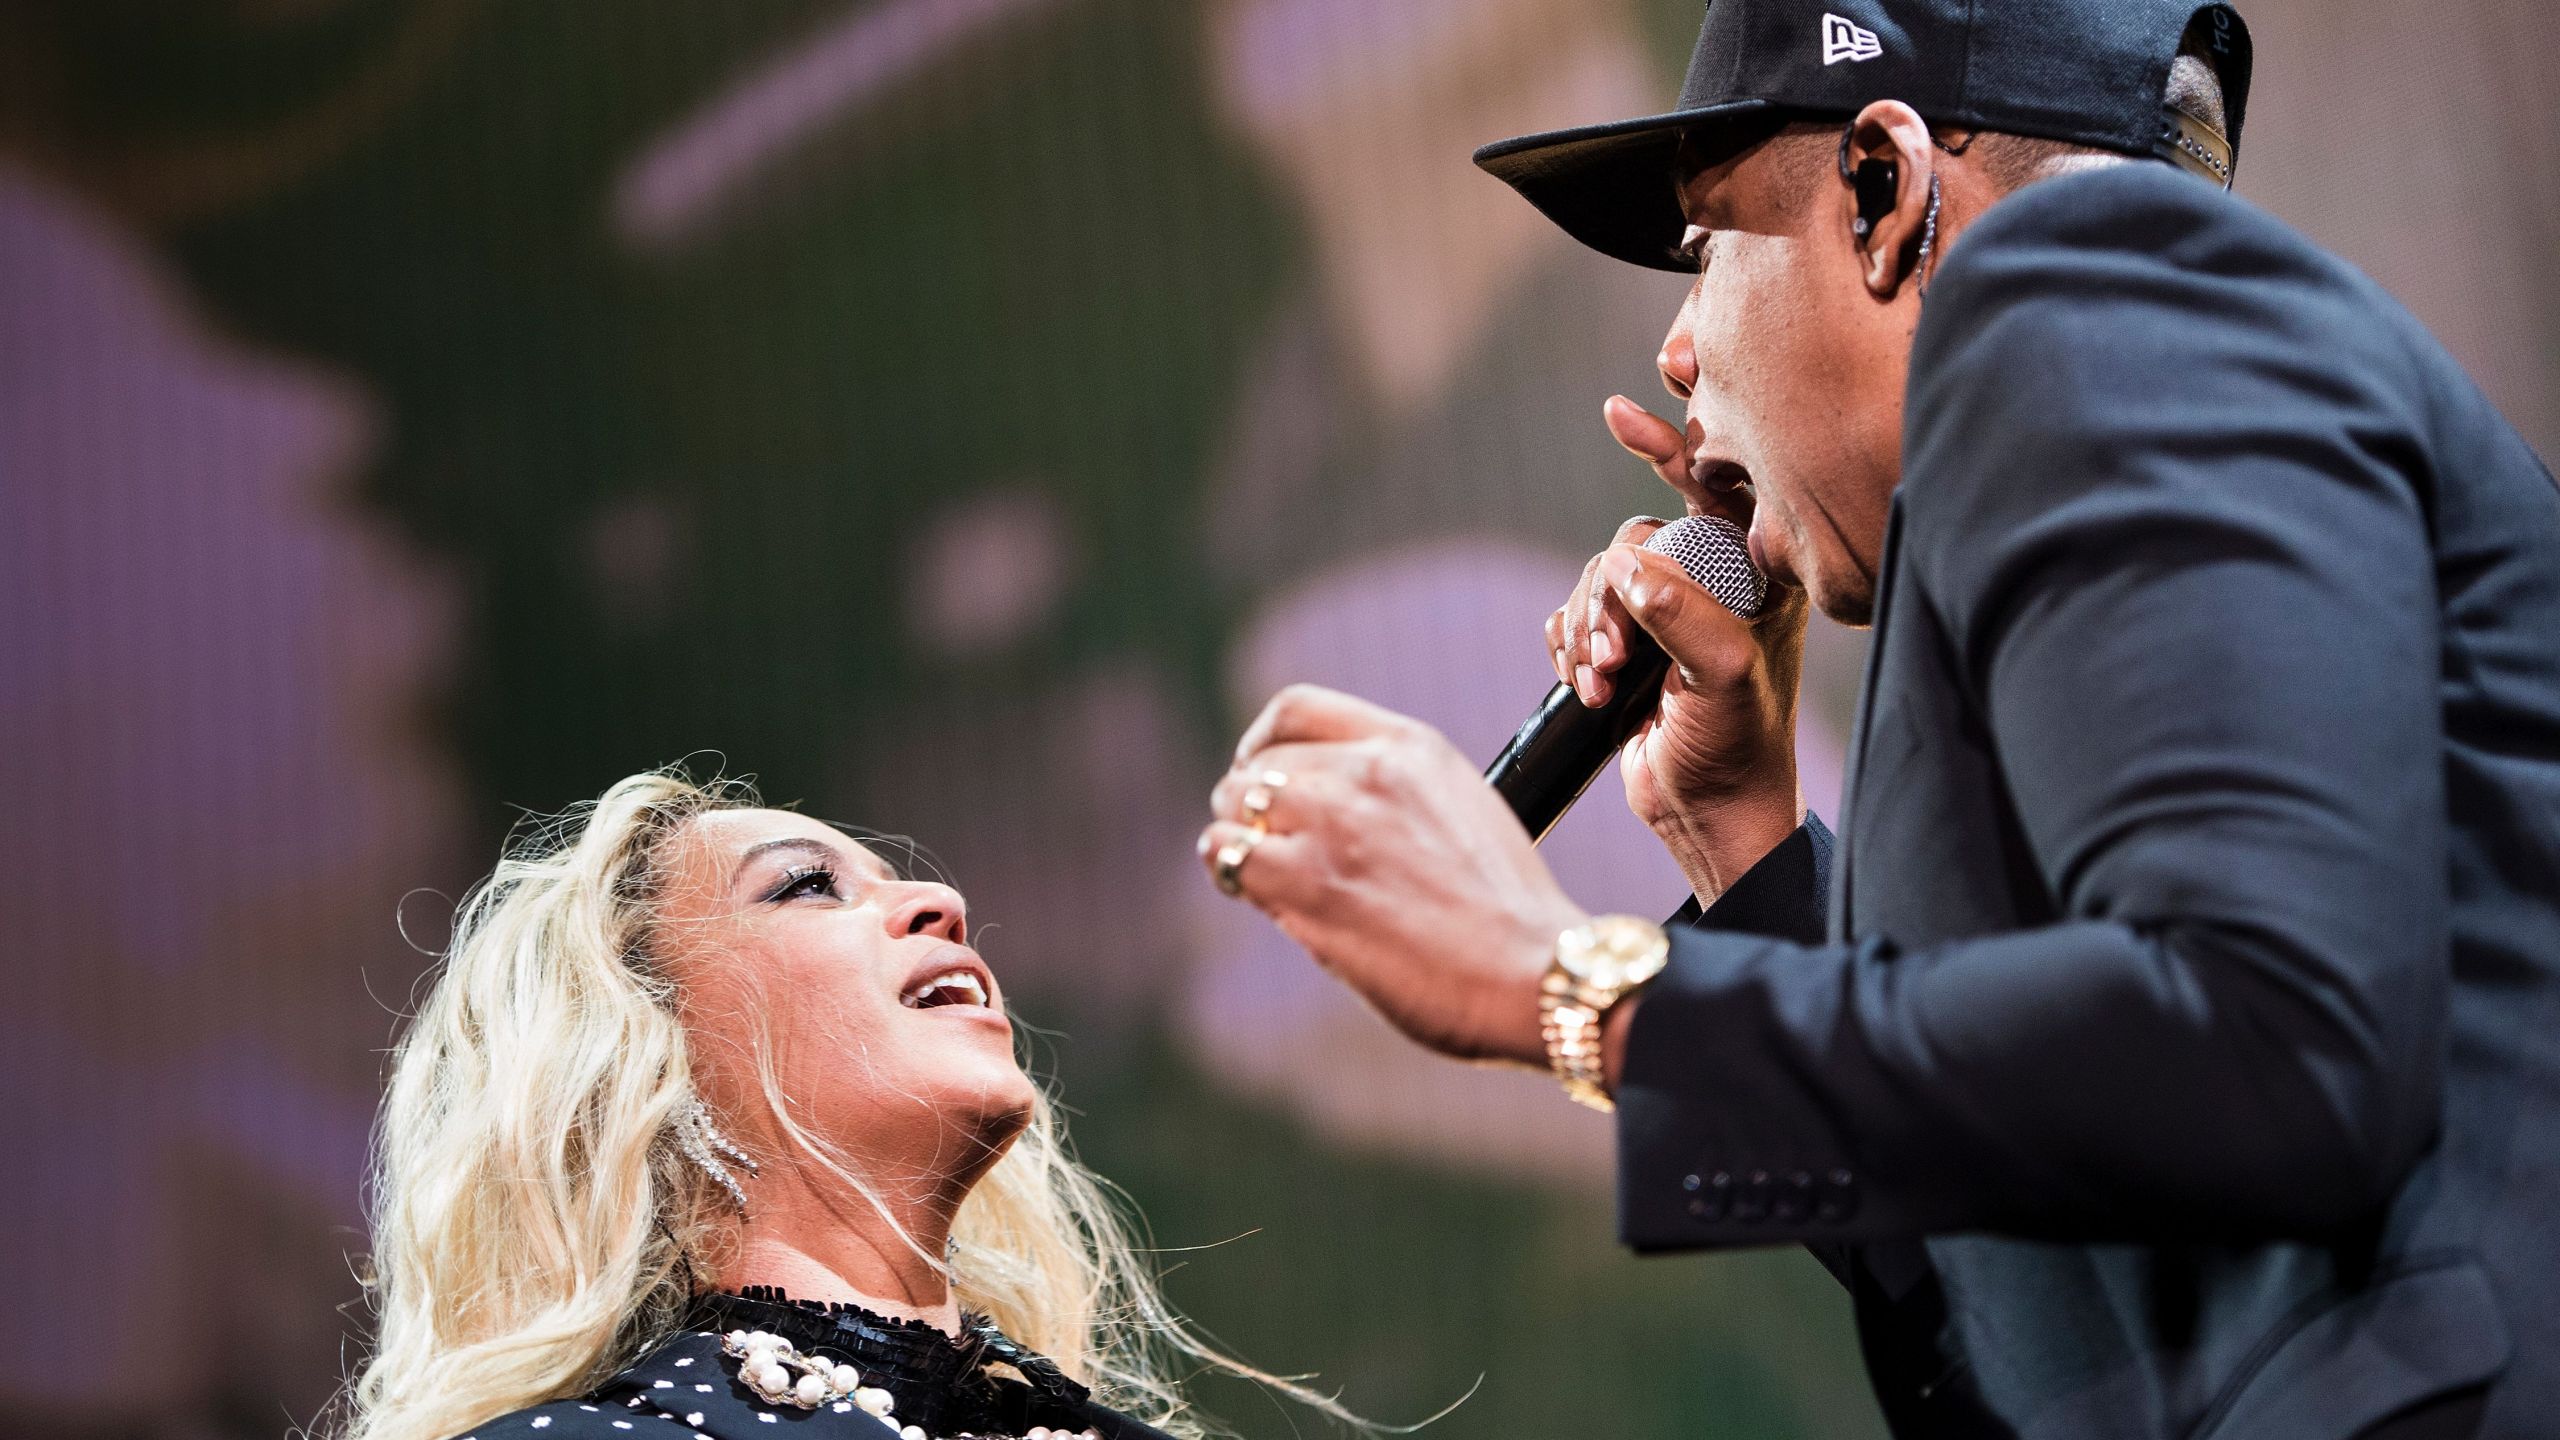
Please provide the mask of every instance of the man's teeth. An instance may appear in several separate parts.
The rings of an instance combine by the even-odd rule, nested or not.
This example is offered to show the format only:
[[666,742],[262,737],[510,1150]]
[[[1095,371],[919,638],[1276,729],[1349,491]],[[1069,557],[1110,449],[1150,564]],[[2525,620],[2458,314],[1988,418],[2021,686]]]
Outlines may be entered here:
[[947,1004],[968,1004],[987,1008],[989,1001],[985,986],[976,975],[964,971],[938,976],[902,996],[903,1003],[913,1008],[930,1008]]

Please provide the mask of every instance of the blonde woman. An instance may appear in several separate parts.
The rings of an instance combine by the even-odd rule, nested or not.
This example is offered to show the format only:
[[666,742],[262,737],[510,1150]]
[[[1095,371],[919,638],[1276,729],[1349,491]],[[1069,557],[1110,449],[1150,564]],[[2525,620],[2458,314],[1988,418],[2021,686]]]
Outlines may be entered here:
[[963,898],[945,885],[902,877],[877,853],[822,822],[760,806],[743,787],[636,776],[516,850],[464,904],[441,974],[399,1048],[380,1126],[374,1197],[378,1347],[350,1391],[347,1440],[778,1440],[945,1440],[957,1436],[1155,1437],[1197,1433],[1160,1365],[1183,1356],[1242,1371],[1196,1344],[1161,1304],[1096,1181],[1067,1157],[1049,1104],[1019,1066],[998,982],[971,947]]

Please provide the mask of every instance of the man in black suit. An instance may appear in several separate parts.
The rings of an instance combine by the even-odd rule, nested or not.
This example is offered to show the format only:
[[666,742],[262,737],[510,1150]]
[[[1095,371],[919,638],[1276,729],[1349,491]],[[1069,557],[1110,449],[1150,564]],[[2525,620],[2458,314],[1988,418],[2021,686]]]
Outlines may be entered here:
[[[1900,1436],[2520,1438],[2560,1432],[2560,487],[2446,355],[2372,283],[2225,191],[2246,93],[2247,35],[2228,9],[2182,1],[1714,0],[1678,112],[1491,147],[1478,158],[1587,244],[1695,277],[1660,359],[1686,430],[1613,400],[1608,423],[1699,511],[1741,516],[1783,602],[1745,625],[1657,555],[1613,545],[1549,629],[1558,671],[1596,702],[1639,624],[1678,662],[1623,766],[1629,800],[1683,863],[1697,897],[1669,929],[1576,908],[1471,763],[1418,723],[1320,689],[1284,691],[1252,725],[1214,796],[1203,860],[1415,1039],[1456,1056],[1553,1066],[1569,1091],[1619,1114],[1621,1231],[1640,1250],[1808,1242],[1852,1290],[1876,1393]],[[1806,601],[1874,631],[1841,841],[1800,808],[1791,752],[1795,658]]]

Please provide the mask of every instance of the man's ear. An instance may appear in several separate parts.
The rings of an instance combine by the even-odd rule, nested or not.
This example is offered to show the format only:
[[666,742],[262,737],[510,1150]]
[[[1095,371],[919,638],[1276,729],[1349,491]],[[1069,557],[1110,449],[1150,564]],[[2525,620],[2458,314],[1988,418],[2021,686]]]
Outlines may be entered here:
[[1891,100],[1869,103],[1850,124],[1840,156],[1840,233],[1859,253],[1865,287],[1879,300],[1891,300],[1916,268],[1926,223],[1936,155],[1926,122],[1908,104]]

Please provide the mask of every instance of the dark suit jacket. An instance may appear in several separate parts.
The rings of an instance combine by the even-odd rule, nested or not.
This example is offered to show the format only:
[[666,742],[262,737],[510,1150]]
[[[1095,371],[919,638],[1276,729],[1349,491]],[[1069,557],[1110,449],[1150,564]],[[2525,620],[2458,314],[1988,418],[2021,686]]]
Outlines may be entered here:
[[1811,823],[1688,927],[1634,1017],[1620,1096],[1622,1233],[1644,1250],[1809,1241],[1853,1288],[1870,1372],[1898,1435],[2324,1440],[2487,1381],[2487,1436],[2560,1436],[2560,487],[2424,330],[2366,279],[2263,213],[2163,166],[2139,165],[2035,185],[2000,204],[1952,247],[1927,299],[1908,396],[1905,473],[1888,528],[1842,842]]

